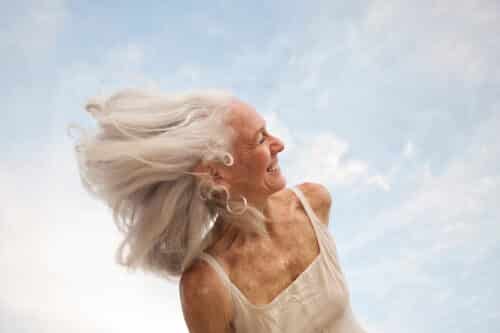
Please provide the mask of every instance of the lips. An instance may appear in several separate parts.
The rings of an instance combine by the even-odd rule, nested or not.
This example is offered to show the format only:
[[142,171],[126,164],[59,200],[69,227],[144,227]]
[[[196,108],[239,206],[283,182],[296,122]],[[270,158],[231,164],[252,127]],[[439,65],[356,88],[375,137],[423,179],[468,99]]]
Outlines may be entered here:
[[279,169],[278,162],[279,161],[276,161],[270,165],[267,169],[268,172],[274,172],[278,170]]

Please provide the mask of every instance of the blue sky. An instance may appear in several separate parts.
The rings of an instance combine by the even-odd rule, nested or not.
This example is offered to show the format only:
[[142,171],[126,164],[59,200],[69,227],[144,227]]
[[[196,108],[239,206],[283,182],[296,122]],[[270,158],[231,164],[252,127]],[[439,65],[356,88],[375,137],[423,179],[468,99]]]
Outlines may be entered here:
[[0,213],[0,332],[124,332],[149,331],[186,332],[175,285],[148,275],[128,273],[113,264],[113,252],[119,238],[108,211],[81,189],[66,127],[71,121],[91,128],[94,124],[82,107],[91,96],[109,94],[124,87],[148,87],[170,92],[198,88],[226,88],[255,106],[267,118],[270,129],[283,138],[286,146],[280,160],[290,186],[307,180],[325,183],[334,198],[330,230],[337,240],[339,254],[351,290],[354,312],[370,332],[497,332],[500,328],[500,224],[500,145],[496,142],[500,128],[500,5],[497,1],[405,0],[339,1],[213,1],[209,3],[162,1],[143,4],[133,3],[46,1],[20,1],[2,6],[0,95],[4,105],[1,124],[3,160],[0,169],[2,207]]

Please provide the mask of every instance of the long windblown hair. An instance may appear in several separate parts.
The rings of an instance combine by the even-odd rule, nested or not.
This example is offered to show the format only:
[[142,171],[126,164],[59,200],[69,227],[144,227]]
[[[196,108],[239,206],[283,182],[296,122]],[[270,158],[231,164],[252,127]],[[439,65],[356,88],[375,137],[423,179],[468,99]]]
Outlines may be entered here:
[[193,168],[200,163],[212,161],[230,166],[234,162],[232,144],[235,133],[227,123],[227,117],[233,95],[222,91],[202,91],[170,95],[134,90],[123,90],[106,99],[94,99],[87,104],[86,109],[96,120],[99,126],[94,130],[84,130],[76,143],[75,149],[82,183],[90,193],[106,203],[112,209],[114,221],[125,237],[116,252],[118,262],[125,266],[155,272],[175,281],[214,239],[214,225],[228,222],[237,224],[242,230],[264,234],[264,217],[260,211],[242,201],[232,201],[227,189],[215,183],[209,174],[193,172]]

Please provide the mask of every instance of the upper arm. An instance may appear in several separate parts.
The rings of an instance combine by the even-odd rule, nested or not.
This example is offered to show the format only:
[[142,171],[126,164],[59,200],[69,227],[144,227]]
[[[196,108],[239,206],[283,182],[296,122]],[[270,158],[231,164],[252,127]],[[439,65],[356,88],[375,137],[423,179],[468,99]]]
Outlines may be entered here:
[[323,224],[328,225],[329,221],[330,210],[332,202],[332,198],[327,188],[321,184],[315,183],[311,183],[307,182],[298,186],[304,194],[308,200],[313,210]]
[[190,333],[208,333],[231,332],[232,310],[231,296],[229,292],[212,268],[206,263],[198,260],[182,275],[179,286],[182,308],[185,321]]

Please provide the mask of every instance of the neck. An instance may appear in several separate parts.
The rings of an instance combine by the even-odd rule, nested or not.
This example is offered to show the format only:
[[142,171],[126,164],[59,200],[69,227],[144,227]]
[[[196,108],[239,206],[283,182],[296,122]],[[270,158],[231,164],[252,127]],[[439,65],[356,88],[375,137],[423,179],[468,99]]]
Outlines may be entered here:
[[258,210],[265,216],[266,212],[268,206],[269,200],[269,196],[265,196],[261,194],[255,197],[247,194],[245,196],[249,205]]
[[[214,226],[214,230],[215,242],[220,244],[226,249],[230,247],[231,245],[236,244],[240,245],[245,243],[249,240],[255,241],[256,240],[265,238],[264,236],[253,233],[243,230],[238,226],[232,222],[227,222],[223,220],[219,217]],[[268,215],[268,207],[267,202],[259,204],[249,203],[253,208],[258,209],[266,218]],[[272,223],[266,219],[264,221],[266,230],[270,233],[272,232]]]

